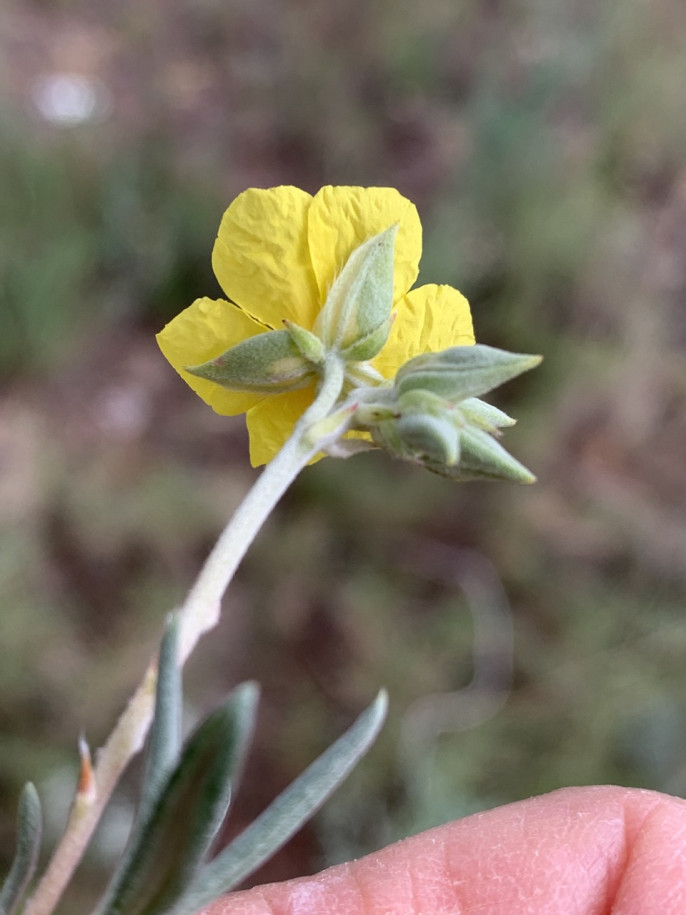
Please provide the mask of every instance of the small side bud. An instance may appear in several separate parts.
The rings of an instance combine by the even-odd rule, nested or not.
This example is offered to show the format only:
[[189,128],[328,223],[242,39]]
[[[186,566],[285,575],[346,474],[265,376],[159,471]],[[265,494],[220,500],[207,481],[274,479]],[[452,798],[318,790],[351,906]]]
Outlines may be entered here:
[[188,372],[199,377],[216,383],[231,390],[265,394],[286,392],[304,387],[317,375],[317,366],[304,356],[289,330],[264,332],[244,340],[221,355],[201,365],[187,368]]
[[370,431],[375,442],[397,457],[407,460],[430,460],[451,466],[459,460],[460,454],[459,427],[462,418],[448,402],[430,392],[417,390],[408,392],[396,400],[396,413],[389,418],[372,425]]

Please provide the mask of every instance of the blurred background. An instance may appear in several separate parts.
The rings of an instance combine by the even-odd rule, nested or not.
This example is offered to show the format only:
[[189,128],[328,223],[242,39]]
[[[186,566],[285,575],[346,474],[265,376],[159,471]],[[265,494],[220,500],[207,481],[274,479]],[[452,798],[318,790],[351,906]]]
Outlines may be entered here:
[[[165,613],[181,599],[217,533],[253,479],[243,421],[215,416],[182,383],[157,351],[152,334],[198,295],[219,296],[209,257],[222,211],[245,186],[394,185],[418,204],[426,238],[420,281],[454,284],[469,297],[480,342],[545,356],[543,367],[504,388],[496,402],[520,419],[504,443],[540,477],[537,486],[456,485],[376,454],[310,467],[286,497],[238,573],[219,632],[201,643],[186,672],[189,722],[208,711],[237,681],[255,677],[264,687],[257,741],[229,830],[237,831],[339,734],[384,684],[391,694],[390,721],[372,753],[320,815],[255,880],[303,874],[446,819],[565,785],[609,782],[686,793],[686,118],[686,7],[681,0],[423,0],[348,0],[148,0],[2,0],[0,27],[0,849],[9,858],[19,786],[33,778],[50,812],[46,849],[58,835],[73,789],[79,731],[96,747],[104,740],[157,642]],[[136,793],[127,781],[62,911],[84,911],[122,842]]]

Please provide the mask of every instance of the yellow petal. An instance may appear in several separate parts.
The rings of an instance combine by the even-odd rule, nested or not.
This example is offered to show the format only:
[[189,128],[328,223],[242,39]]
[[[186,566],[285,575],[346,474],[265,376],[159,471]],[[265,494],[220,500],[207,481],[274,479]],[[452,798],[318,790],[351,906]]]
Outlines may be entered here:
[[281,329],[283,319],[287,318],[309,329],[319,310],[318,292],[311,264],[307,239],[307,212],[312,200],[311,196],[298,188],[285,186],[268,189],[249,189],[238,196],[224,213],[213,250],[212,261],[215,274],[226,295],[256,319],[275,329]]
[[389,378],[409,359],[426,352],[440,351],[450,347],[474,344],[475,340],[469,304],[463,295],[451,286],[429,284],[413,290],[396,303],[396,317],[387,342],[379,355],[371,363],[384,377]]
[[296,423],[314,400],[314,385],[299,390],[270,396],[248,411],[246,419],[250,437],[250,459],[254,467],[268,462],[280,449],[292,433]]
[[220,355],[230,347],[251,336],[264,332],[264,327],[255,321],[235,305],[226,301],[203,298],[197,300],[166,325],[156,338],[162,352],[174,368],[196,393],[220,414],[233,415],[243,412],[258,403],[264,395],[249,394],[229,391],[214,383],[190,374],[183,370],[189,366],[196,366]]
[[308,234],[311,259],[319,290],[320,299],[323,303],[334,278],[341,270],[354,250],[369,238],[399,223],[395,247],[394,302],[406,293],[416,280],[421,252],[421,224],[415,206],[395,189],[388,188],[336,187],[329,186],[321,189],[314,197],[308,213]]

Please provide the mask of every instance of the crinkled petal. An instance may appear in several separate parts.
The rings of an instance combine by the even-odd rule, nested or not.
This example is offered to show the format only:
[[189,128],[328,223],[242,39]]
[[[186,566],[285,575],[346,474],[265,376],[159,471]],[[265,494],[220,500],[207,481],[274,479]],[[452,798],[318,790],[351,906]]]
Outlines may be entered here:
[[197,300],[172,320],[155,337],[165,357],[193,390],[218,413],[226,415],[236,415],[252,407],[262,399],[264,395],[230,391],[213,382],[199,378],[183,370],[187,367],[199,365],[220,355],[233,345],[264,331],[264,327],[231,302],[203,298]]
[[323,304],[334,278],[342,269],[352,252],[366,240],[399,223],[395,246],[394,302],[409,290],[417,278],[422,245],[420,220],[415,206],[395,189],[390,188],[334,187],[323,187],[315,196],[308,211],[308,235],[311,259],[319,290],[319,295]]
[[314,384],[300,390],[269,396],[247,412],[246,419],[250,437],[250,458],[252,466],[258,466],[271,460],[291,435],[297,422],[314,400]]
[[317,286],[312,269],[307,238],[307,213],[313,197],[296,187],[283,186],[269,189],[249,189],[238,196],[224,213],[213,250],[212,261],[215,274],[226,295],[257,320],[279,330],[285,317],[309,329],[312,325],[320,306]]
[[429,284],[413,290],[396,303],[396,316],[388,341],[372,364],[385,378],[391,378],[401,366],[411,358],[426,352],[443,350],[453,346],[472,345],[475,341],[471,315],[468,302],[462,294],[451,286]]

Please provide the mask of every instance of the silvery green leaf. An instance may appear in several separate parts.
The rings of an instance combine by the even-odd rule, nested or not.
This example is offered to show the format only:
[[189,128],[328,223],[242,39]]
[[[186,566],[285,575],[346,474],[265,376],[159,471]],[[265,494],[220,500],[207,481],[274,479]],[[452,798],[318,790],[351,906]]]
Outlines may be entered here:
[[418,389],[429,391],[453,403],[481,395],[539,364],[542,358],[538,356],[511,353],[483,345],[477,344],[470,346],[457,346],[438,352],[423,354],[408,361],[397,373],[394,384],[398,394]]
[[236,689],[227,702],[205,719],[184,745],[179,762],[169,775],[147,818],[136,825],[122,862],[97,910],[97,915],[160,915],[170,910],[192,881],[207,854],[228,809],[232,786],[236,781],[253,731],[258,693],[256,684],[246,683]]
[[35,786],[29,782],[23,788],[19,801],[17,832],[17,847],[11,867],[0,891],[0,915],[12,915],[18,908],[34,872],[40,850],[42,827],[41,805]]
[[193,915],[220,896],[234,888],[273,855],[308,820],[312,817],[330,795],[348,775],[373,742],[384,720],[387,706],[386,691],[381,691],[374,702],[357,720],[352,727],[315,761],[240,835],[199,873],[187,893],[172,911],[172,915]]
[[178,660],[178,637],[179,623],[177,615],[169,615],[159,653],[154,716],[148,745],[138,818],[145,818],[157,799],[159,791],[165,779],[177,761],[181,743],[182,711],[182,685],[181,670]]

